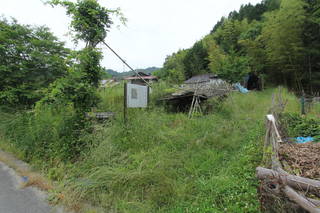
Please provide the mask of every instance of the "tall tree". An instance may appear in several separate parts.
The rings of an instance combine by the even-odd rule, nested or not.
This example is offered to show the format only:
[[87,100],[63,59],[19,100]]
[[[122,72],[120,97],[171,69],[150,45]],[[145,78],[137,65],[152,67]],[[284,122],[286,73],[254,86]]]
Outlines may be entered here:
[[257,21],[253,21],[250,25],[247,31],[244,31],[241,35],[238,43],[241,47],[242,51],[242,54],[247,56],[249,58],[251,70],[252,71],[260,74],[265,73],[266,55],[264,42],[261,39],[261,34],[263,26],[263,23]]
[[216,43],[212,34],[208,34],[203,40],[204,43],[208,53],[209,66],[210,72],[217,74],[221,70],[223,65],[226,58],[226,55],[222,50]]
[[267,14],[266,19],[265,26],[262,33],[263,38],[266,43],[266,51],[270,69],[272,69],[280,74],[284,82],[287,86],[296,88],[297,89],[301,89],[301,82],[304,72],[303,66],[305,53],[302,37],[303,33],[303,27],[306,20],[306,12],[304,9],[305,3],[301,0],[282,0],[279,11],[274,11]]
[[214,37],[218,45],[227,53],[232,51],[236,51],[236,52],[240,51],[240,47],[238,43],[238,41],[242,32],[247,30],[249,26],[249,22],[245,19],[241,21],[235,20],[226,20],[220,28],[214,33]]
[[119,10],[109,10],[99,4],[97,0],[79,0],[75,3],[67,0],[52,0],[48,2],[52,5],[60,5],[66,8],[68,14],[72,19],[70,26],[73,33],[75,42],[83,41],[87,45],[84,49],[76,53],[76,63],[70,68],[67,76],[63,79],[61,79],[53,84],[49,91],[47,96],[39,103],[39,106],[48,103],[54,103],[68,105],[71,103],[75,107],[77,112],[82,113],[88,111],[97,104],[98,97],[95,90],[98,86],[102,75],[102,68],[100,65],[100,61],[102,58],[102,54],[100,50],[96,48],[99,43],[103,42],[112,23],[110,17],[110,13],[115,13],[120,14]]
[[320,39],[319,35],[320,29],[320,1],[310,0],[305,0],[306,4],[305,8],[307,12],[307,20],[304,25],[303,40],[306,52],[306,63],[305,69],[306,71],[303,82],[306,90],[312,93],[315,91],[319,91],[320,87],[320,63],[319,65],[320,57]]
[[66,75],[67,66],[65,62],[70,51],[64,47],[64,43],[59,41],[46,27],[34,27],[26,25],[21,25],[15,20],[9,21],[5,19],[1,19],[0,22],[0,104],[29,107],[43,96],[43,89],[58,78]]
[[180,50],[176,53],[171,54],[173,55],[167,57],[164,63],[162,70],[158,72],[159,77],[163,78],[172,83],[180,83],[185,80],[185,71],[184,60],[187,53],[187,50]]
[[183,64],[184,62],[185,72],[186,78],[189,78],[197,74],[210,72],[208,67],[209,63],[208,57],[208,53],[202,41],[197,41],[193,46],[187,53],[184,59]]

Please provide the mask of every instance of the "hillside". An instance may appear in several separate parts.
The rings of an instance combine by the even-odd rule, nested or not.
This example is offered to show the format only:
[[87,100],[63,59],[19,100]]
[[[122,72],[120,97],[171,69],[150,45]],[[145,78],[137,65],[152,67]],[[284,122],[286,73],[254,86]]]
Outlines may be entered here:
[[289,0],[264,0],[255,5],[250,4],[242,5],[239,10],[230,12],[229,17],[222,17],[220,21],[214,26],[210,33],[206,34],[190,48],[180,50],[167,57],[160,75],[161,78],[174,83],[180,83],[194,75],[205,73],[214,73],[227,80],[232,83],[241,82],[250,74],[254,74],[268,84],[277,85],[282,85],[295,91],[302,95],[302,90],[311,94],[320,91],[320,65],[318,62],[320,59],[320,38],[317,33],[320,29],[320,1]]
[[[122,77],[133,75],[134,73],[133,71],[119,72],[116,71],[111,69],[106,69],[106,72],[113,77],[118,78],[124,78]],[[141,69],[137,69],[134,71],[138,72],[142,72],[146,74],[151,74],[160,69],[162,68],[154,67],[148,67],[150,68]]]

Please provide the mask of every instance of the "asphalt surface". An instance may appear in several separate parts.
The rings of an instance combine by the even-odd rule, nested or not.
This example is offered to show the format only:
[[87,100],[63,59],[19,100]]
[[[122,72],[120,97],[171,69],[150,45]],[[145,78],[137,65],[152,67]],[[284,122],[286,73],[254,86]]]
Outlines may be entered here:
[[22,178],[16,175],[15,172],[4,164],[0,162],[0,213],[51,213],[51,208],[45,200],[45,196],[35,189],[30,187],[25,188],[21,188]]

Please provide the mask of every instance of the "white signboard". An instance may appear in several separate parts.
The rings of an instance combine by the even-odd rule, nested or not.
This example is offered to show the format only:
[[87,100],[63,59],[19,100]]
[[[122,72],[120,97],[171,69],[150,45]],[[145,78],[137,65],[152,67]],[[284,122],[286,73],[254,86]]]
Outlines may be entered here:
[[146,108],[148,105],[149,91],[148,86],[145,86],[133,84],[127,84],[126,93],[126,104],[128,108]]

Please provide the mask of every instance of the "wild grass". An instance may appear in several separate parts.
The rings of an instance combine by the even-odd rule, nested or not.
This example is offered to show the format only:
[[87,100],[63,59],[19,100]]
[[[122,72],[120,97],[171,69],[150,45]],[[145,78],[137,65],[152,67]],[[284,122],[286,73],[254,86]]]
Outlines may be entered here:
[[[84,134],[80,136],[80,141],[89,143],[81,153],[80,158],[72,164],[66,162],[62,165],[52,163],[48,173],[53,172],[52,176],[61,183],[61,188],[55,191],[53,200],[63,202],[77,210],[83,208],[82,203],[89,203],[97,208],[92,208],[87,212],[216,212],[259,212],[259,200],[257,192],[258,183],[255,177],[255,167],[261,163],[262,157],[262,141],[265,132],[264,125],[265,116],[271,104],[272,89],[261,92],[251,92],[247,94],[233,93],[223,102],[215,102],[213,112],[205,116],[198,116],[189,120],[187,115],[182,113],[169,113],[165,111],[164,107],[156,105],[157,98],[168,92],[166,83],[160,83],[153,88],[151,106],[146,109],[128,109],[128,124],[124,124],[122,115],[123,107],[123,85],[101,91],[102,101],[97,110],[102,111],[112,111],[116,113],[115,119],[110,122],[97,124],[91,134]],[[285,92],[286,97],[294,99],[292,95]],[[39,155],[35,155],[39,161],[43,158]],[[61,140],[59,134],[53,138]],[[43,131],[39,122],[39,132]],[[36,142],[32,139],[28,146]],[[16,148],[20,143],[13,143]],[[288,108],[296,108],[294,104]],[[58,142],[54,147],[60,146]],[[24,150],[23,146],[17,148]],[[55,129],[59,126],[54,125]]]
[[[256,166],[262,161],[262,140],[264,133],[264,118],[270,105],[272,90],[263,92],[253,92],[246,95],[234,93],[223,103],[215,108],[215,113],[190,119],[184,114],[166,113],[162,107],[143,110],[139,109],[130,109],[128,124],[124,125],[121,113],[111,125],[103,130],[101,142],[87,154],[86,160],[75,165],[74,178],[70,180],[68,187],[72,196],[64,202],[71,203],[80,203],[85,200],[105,209],[102,211],[119,212],[254,212],[259,211],[259,199],[256,192],[258,184],[254,174]],[[115,109],[122,109],[119,105]],[[110,96],[115,93],[110,92]]]

